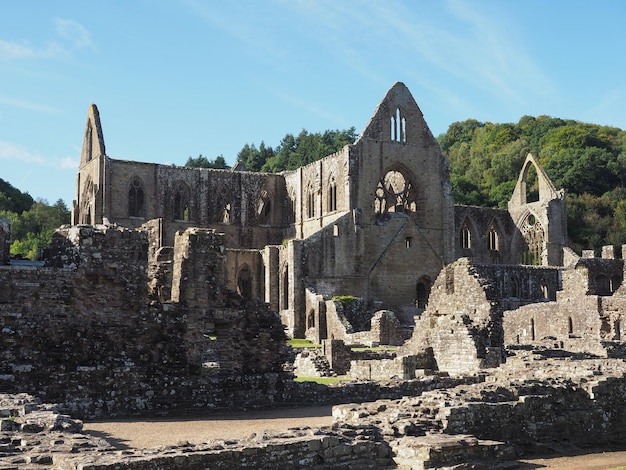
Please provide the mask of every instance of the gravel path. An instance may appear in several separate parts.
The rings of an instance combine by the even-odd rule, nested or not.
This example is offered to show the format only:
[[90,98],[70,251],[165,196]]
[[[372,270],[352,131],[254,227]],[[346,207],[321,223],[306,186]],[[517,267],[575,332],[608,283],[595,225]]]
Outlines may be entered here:
[[217,413],[200,417],[165,418],[91,422],[84,423],[83,432],[105,438],[118,448],[147,448],[178,444],[185,441],[197,444],[212,440],[238,439],[247,437],[253,433],[259,433],[265,430],[284,430],[294,427],[315,427],[330,426],[332,422],[332,406],[320,406],[318,407],[306,407],[226,413]]
[[[197,444],[214,440],[239,439],[268,430],[285,430],[292,427],[319,427],[332,425],[331,406],[312,407],[279,409],[226,413],[217,413],[201,417],[164,418],[90,422],[84,424],[84,432],[106,439],[119,449],[134,448],[148,448],[165,446],[188,442]],[[542,459],[526,459],[522,461],[530,464],[530,468],[556,470],[605,470],[626,465],[626,451],[593,453],[584,455]]]

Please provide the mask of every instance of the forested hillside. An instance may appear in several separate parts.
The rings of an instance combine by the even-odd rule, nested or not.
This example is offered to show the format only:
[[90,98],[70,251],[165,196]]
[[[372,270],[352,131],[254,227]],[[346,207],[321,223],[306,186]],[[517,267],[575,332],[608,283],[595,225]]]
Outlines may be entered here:
[[5,218],[11,220],[11,254],[35,260],[38,250],[45,248],[50,244],[52,234],[59,225],[70,223],[70,212],[61,198],[53,205],[49,205],[46,201],[40,200],[36,201],[28,194],[22,192],[4,180],[0,179],[0,218]]
[[438,137],[441,149],[449,158],[455,203],[506,208],[525,158],[529,152],[535,155],[557,189],[564,188],[567,195],[568,228],[571,247],[578,252],[582,249],[597,249],[606,244],[626,244],[626,132],[617,128],[584,123],[545,116],[523,116],[518,123],[495,124],[469,120],[453,123],[445,134]]

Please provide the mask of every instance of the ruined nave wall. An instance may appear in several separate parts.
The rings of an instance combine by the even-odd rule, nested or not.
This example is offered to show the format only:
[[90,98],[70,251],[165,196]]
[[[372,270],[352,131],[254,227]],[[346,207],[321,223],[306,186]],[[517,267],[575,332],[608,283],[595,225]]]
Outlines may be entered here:
[[51,263],[58,267],[34,268],[0,267],[0,392],[31,392],[46,401],[56,402],[76,416],[99,416],[209,407],[260,406],[274,401],[288,375],[283,372],[282,365],[286,360],[283,329],[278,317],[262,303],[243,299],[223,286],[222,237],[212,231],[198,229],[181,235],[181,240],[174,248],[174,271],[178,273],[172,284],[172,302],[161,303],[148,294],[147,237],[145,232],[105,226],[76,226],[58,230]]

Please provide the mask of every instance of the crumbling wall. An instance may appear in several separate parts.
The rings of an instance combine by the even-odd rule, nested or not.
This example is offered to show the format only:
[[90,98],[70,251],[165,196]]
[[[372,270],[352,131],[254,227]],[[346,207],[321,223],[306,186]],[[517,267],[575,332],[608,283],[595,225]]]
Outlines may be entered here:
[[78,416],[101,416],[195,407],[256,406],[273,401],[288,376],[281,368],[287,357],[283,328],[278,317],[259,301],[245,300],[224,287],[221,236],[211,231],[191,230],[182,234],[174,248],[172,302],[159,303],[148,293],[148,237],[146,232],[109,226],[77,226],[60,229],[55,235],[50,264],[57,267],[35,268],[0,267],[0,317],[4,325],[0,338],[0,391],[35,393],[47,401],[58,402],[62,409]]
[[462,258],[444,269],[435,282],[427,309],[416,321],[413,336],[399,351],[399,355],[412,355],[422,352],[426,348],[432,348],[438,370],[456,374],[476,372],[484,367],[494,367],[500,364],[503,359],[503,333],[501,319],[502,310],[495,296],[494,284],[489,278],[482,276],[479,267],[472,265],[468,259]]

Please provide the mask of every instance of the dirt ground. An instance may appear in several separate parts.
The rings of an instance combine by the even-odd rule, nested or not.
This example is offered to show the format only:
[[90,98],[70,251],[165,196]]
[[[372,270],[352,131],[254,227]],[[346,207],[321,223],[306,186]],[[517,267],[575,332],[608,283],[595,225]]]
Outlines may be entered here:
[[[202,417],[139,419],[112,421],[86,422],[83,429],[87,433],[104,438],[120,449],[135,448],[148,448],[172,445],[186,442],[199,444],[207,441],[244,438],[267,430],[279,431],[295,427],[315,427],[330,426],[332,422],[330,406],[250,411],[233,413],[217,413]],[[524,459],[528,469],[572,470],[603,470],[626,466],[626,451],[590,453],[582,455],[542,459]]]

